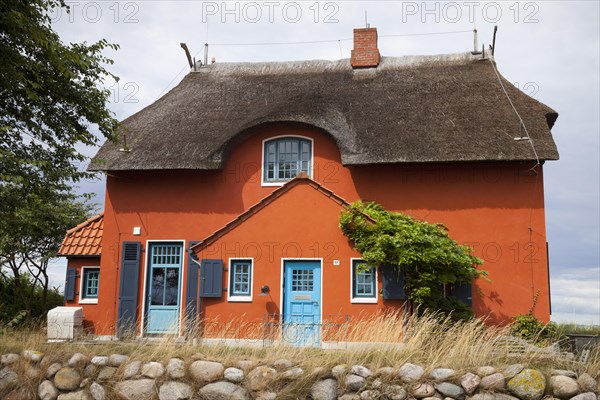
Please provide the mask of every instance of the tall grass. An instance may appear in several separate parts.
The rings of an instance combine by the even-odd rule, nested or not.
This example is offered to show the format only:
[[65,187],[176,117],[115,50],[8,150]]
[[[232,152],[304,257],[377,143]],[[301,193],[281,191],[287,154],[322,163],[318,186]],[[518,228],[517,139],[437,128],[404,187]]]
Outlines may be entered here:
[[[160,361],[166,363],[172,357],[207,359],[221,362],[228,366],[235,366],[240,359],[250,360],[257,364],[268,364],[280,358],[287,358],[303,368],[308,374],[321,374],[338,364],[363,364],[374,370],[381,367],[399,367],[406,362],[420,364],[427,370],[439,367],[453,368],[459,372],[475,369],[480,366],[489,365],[502,368],[512,363],[520,362],[543,368],[563,368],[596,373],[600,368],[600,349],[593,350],[586,364],[579,364],[553,352],[528,348],[517,351],[503,340],[509,333],[509,327],[498,327],[486,325],[484,321],[476,319],[465,322],[456,322],[433,314],[406,317],[401,311],[394,311],[362,316],[349,321],[347,325],[337,329],[344,329],[343,333],[323,332],[323,338],[338,338],[341,342],[338,350],[326,350],[296,347],[275,342],[271,346],[263,347],[261,338],[252,338],[252,346],[244,346],[244,341],[239,341],[237,346],[215,343],[208,345],[202,341],[184,340],[174,336],[165,336],[157,340],[141,340],[102,342],[88,340],[66,343],[47,343],[43,327],[35,326],[17,330],[5,330],[0,332],[0,355],[12,352],[18,353],[29,349],[42,351],[50,361],[66,362],[73,353],[80,352],[88,356],[118,353],[130,355],[131,359]],[[220,325],[214,322],[210,324],[212,337],[244,338],[245,332],[251,331],[255,335],[260,332],[261,321],[247,329],[248,322],[229,320]],[[352,342],[362,342],[366,345],[352,345]],[[201,335],[189,334],[193,338]],[[236,327],[247,326],[243,330]]]

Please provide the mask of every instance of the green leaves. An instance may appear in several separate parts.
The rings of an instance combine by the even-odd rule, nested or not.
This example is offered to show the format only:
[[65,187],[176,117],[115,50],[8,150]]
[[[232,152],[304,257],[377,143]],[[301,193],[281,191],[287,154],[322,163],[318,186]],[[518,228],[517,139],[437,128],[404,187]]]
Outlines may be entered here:
[[[453,299],[448,299],[444,296],[443,285],[470,283],[487,272],[476,269],[484,261],[472,255],[472,249],[464,245],[460,245],[449,236],[447,228],[441,224],[432,224],[414,219],[406,215],[386,210],[376,202],[366,203],[359,201],[348,206],[341,214],[339,224],[342,231],[352,242],[356,250],[360,252],[368,265],[377,265],[387,268],[391,265],[404,269],[406,286],[409,299],[421,306],[423,311],[427,308],[445,312],[462,307]],[[455,314],[466,315],[465,310],[461,309]]]

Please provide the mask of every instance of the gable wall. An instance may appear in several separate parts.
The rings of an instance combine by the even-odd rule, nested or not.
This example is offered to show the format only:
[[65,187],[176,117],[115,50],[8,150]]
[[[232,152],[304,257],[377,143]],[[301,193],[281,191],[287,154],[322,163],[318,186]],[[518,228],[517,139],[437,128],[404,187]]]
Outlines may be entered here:
[[[114,321],[118,304],[118,271],[122,241],[141,241],[145,250],[147,240],[186,240],[186,248],[192,240],[202,240],[272,192],[277,187],[264,187],[260,184],[262,140],[277,135],[301,135],[314,139],[314,180],[350,202],[361,199],[378,201],[386,207],[432,222],[443,222],[450,230],[450,235],[460,243],[467,243],[474,247],[475,254],[486,261],[483,268],[489,271],[491,282],[479,281],[476,286],[483,296],[474,295],[473,301],[476,312],[481,315],[491,313],[493,322],[504,321],[518,313],[528,312],[534,291],[541,290],[535,313],[544,320],[549,319],[548,280],[546,267],[545,232],[542,173],[536,176],[526,172],[532,164],[508,163],[393,165],[368,166],[348,168],[341,165],[336,143],[325,133],[307,126],[280,124],[255,129],[232,150],[223,171],[112,172],[108,174],[102,264],[102,275],[111,279],[101,279],[100,300],[108,320]],[[336,236],[341,248],[347,244],[339,231]],[[141,236],[131,235],[134,225],[142,228]],[[139,304],[142,304],[143,283],[139,282]],[[349,262],[345,253],[340,259],[344,264]],[[349,285],[342,283],[339,288],[349,291]],[[314,206],[315,216],[319,217],[320,210]],[[254,289],[256,300],[260,285]],[[172,149],[181,152],[186,149]]]

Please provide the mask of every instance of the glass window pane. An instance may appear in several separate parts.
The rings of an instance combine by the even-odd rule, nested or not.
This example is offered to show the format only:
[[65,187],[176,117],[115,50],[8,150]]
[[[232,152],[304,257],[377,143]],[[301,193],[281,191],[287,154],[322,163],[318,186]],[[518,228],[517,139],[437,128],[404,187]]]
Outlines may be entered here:
[[178,305],[178,297],[179,275],[179,268],[167,268],[166,271],[165,301],[165,305]]
[[165,268],[152,268],[151,294],[151,305],[163,305],[163,298],[165,283]]

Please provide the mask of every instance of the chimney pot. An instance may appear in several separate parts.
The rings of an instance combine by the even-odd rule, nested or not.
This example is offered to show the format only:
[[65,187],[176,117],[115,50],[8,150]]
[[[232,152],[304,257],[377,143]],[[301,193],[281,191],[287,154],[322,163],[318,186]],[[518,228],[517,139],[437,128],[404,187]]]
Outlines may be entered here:
[[351,53],[351,64],[353,68],[368,68],[377,67],[380,61],[380,54],[377,45],[378,37],[376,28],[358,28],[354,30],[354,47]]

